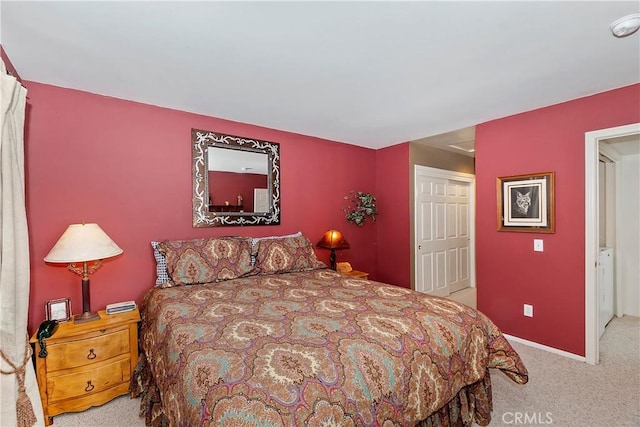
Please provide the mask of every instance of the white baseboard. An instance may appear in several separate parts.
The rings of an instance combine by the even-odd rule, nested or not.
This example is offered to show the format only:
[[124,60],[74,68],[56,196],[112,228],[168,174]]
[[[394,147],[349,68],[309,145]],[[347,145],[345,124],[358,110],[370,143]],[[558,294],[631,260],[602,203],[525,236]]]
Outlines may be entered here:
[[586,362],[586,357],[578,355],[558,349],[517,337],[506,334],[502,334],[507,338],[507,340],[515,342],[546,351],[557,354],[561,356],[565,357],[582,362]]

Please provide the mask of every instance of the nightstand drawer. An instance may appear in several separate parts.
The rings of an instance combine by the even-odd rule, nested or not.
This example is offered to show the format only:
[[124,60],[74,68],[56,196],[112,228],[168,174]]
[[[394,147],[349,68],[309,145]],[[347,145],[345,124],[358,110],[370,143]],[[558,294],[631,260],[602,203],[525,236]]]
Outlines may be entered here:
[[46,360],[47,368],[49,372],[83,366],[104,361],[119,355],[129,353],[130,349],[129,344],[129,329],[122,329],[122,330],[87,339],[87,338],[56,344],[52,344],[47,347],[49,354]]
[[45,340],[48,356],[44,358],[37,356],[41,348],[35,332],[29,341],[35,345],[35,358],[37,379],[43,411],[45,425],[50,426],[53,422],[53,416],[67,412],[76,412],[101,405],[118,396],[128,393],[130,378],[138,360],[138,325],[140,315],[137,308],[131,311],[109,315],[103,310],[98,311],[99,320],[82,323],[71,321],[60,324],[56,332]]
[[97,393],[125,382],[129,381],[131,373],[130,359],[126,356],[111,363],[109,363],[65,375],[47,377],[47,386],[49,402],[54,402],[70,398],[83,396]]

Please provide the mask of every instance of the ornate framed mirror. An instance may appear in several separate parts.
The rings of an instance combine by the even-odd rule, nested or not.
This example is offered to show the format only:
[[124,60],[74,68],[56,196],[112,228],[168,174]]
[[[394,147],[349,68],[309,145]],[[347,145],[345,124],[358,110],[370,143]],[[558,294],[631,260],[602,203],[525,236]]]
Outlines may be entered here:
[[280,221],[280,144],[271,142],[200,130],[192,129],[193,227],[200,227],[266,225],[278,225]]

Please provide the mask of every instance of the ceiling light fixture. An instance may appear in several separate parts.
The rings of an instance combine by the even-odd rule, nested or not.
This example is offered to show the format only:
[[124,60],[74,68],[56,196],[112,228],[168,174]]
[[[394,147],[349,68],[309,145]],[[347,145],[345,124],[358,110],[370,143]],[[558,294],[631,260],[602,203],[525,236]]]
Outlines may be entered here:
[[473,140],[470,145],[468,143],[463,145],[461,144],[452,144],[448,145],[448,147],[459,150],[469,153],[471,153],[475,152],[474,144]]
[[610,28],[614,36],[619,38],[626,37],[636,32],[640,27],[640,13],[635,13],[620,18],[613,22],[610,26]]

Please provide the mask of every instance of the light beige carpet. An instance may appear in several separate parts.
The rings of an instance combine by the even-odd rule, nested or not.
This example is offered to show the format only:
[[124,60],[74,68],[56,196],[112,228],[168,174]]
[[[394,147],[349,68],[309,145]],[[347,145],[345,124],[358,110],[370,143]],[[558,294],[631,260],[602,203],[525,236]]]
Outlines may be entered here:
[[[600,365],[593,366],[518,343],[512,344],[521,356],[530,373],[530,383],[521,386],[514,383],[500,372],[492,372],[494,403],[491,426],[522,426],[543,425],[563,427],[611,427],[640,426],[640,318],[626,316],[612,320],[601,340],[601,350]],[[130,399],[125,395],[102,406],[79,413],[64,414],[54,417],[54,427],[113,427],[144,426],[144,420],[138,417],[139,399]]]
[[[625,316],[611,321],[600,341],[600,364],[595,366],[517,343],[512,345],[520,355],[530,374],[529,383],[521,386],[514,383],[501,373],[492,374],[494,401],[491,426],[546,425],[569,427],[609,427],[640,426],[640,318]],[[516,417],[520,417],[521,423],[516,423]],[[529,423],[524,422],[528,415]],[[539,417],[533,422],[533,417]]]

